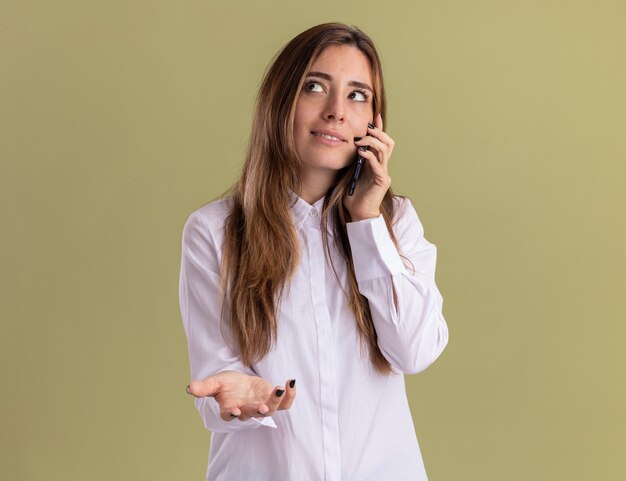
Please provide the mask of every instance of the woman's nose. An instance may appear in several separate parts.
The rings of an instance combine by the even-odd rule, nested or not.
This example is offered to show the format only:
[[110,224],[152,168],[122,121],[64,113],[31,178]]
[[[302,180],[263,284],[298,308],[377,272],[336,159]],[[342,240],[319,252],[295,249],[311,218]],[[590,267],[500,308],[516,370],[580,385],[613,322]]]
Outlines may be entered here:
[[342,100],[339,96],[334,96],[330,95],[326,107],[323,113],[323,117],[328,120],[333,120],[344,121],[344,104]]

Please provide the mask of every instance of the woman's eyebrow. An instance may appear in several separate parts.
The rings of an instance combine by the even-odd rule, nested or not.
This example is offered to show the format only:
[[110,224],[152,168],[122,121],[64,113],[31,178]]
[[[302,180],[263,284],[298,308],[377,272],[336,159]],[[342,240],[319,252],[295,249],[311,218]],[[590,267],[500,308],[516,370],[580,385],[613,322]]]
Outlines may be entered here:
[[[307,74],[307,77],[316,77],[325,79],[331,81],[334,79],[330,74],[322,72],[316,71],[312,71]],[[368,84],[353,80],[348,82],[348,85],[367,89],[372,92],[374,91]]]

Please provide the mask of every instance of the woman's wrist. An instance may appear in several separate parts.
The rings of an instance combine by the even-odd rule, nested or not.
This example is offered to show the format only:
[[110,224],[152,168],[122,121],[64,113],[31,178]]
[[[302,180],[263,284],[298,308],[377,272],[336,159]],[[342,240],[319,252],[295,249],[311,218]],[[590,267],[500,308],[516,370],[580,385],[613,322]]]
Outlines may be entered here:
[[376,218],[380,216],[380,212],[375,212],[377,213],[366,213],[352,214],[351,212],[351,221],[354,222]]

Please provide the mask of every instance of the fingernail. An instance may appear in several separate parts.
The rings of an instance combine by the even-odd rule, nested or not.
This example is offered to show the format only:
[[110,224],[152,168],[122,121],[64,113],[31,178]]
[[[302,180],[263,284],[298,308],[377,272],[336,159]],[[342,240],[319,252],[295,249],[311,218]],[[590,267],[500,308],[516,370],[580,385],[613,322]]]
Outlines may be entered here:
[[238,416],[234,414],[230,413],[230,416],[233,418],[237,418]]
[[276,396],[279,397],[283,395],[284,391],[285,390],[280,389],[276,391]]
[[291,380],[289,384],[290,388],[292,388],[292,390],[295,386],[296,380],[294,379],[292,380]]
[[367,146],[360,146],[359,145],[358,150],[363,152],[367,151]]
[[370,129],[374,129],[375,127],[373,124],[369,123],[368,122],[368,126]]
[[190,385],[187,385],[185,390],[187,393],[187,394],[191,395],[193,394],[189,391]]
[[361,137],[354,137],[355,142],[356,141],[359,141],[363,138]]
[[264,416],[265,416],[265,414],[259,411],[257,411],[258,414]]

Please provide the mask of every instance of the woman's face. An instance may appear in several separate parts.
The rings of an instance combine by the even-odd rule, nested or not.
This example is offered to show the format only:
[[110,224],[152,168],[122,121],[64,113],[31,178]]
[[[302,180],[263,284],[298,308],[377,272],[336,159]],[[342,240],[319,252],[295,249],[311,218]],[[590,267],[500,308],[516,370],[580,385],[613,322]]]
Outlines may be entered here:
[[356,152],[354,137],[362,137],[366,135],[368,122],[373,122],[373,78],[368,58],[357,48],[350,46],[337,46],[333,45],[324,49],[314,62],[305,77],[305,82],[297,100],[294,124],[294,136],[296,151],[303,164],[304,175],[318,173],[335,174],[337,170],[345,167],[355,160]]

